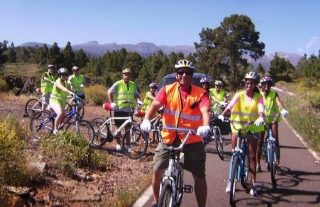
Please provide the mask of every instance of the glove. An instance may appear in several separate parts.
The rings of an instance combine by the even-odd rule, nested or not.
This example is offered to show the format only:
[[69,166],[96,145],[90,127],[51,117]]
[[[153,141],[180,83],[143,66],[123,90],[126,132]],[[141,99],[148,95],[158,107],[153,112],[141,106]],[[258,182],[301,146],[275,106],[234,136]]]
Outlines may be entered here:
[[113,110],[117,109],[117,105],[115,103],[111,103],[110,105],[112,110]]
[[260,117],[253,123],[257,126],[261,126],[264,122],[264,118],[262,117]]
[[147,132],[148,134],[151,130],[151,124],[149,120],[145,119],[144,119],[140,126],[140,128],[141,130]]
[[210,130],[210,126],[200,126],[197,130],[197,135],[198,135],[202,137],[207,137],[208,133],[209,135]]
[[144,103],[143,102],[139,100],[138,102],[137,100],[137,104],[140,105],[144,105]]
[[76,94],[70,91],[69,94],[74,97],[75,95]]
[[224,121],[224,116],[223,115],[219,115],[218,118],[219,119],[223,121]]
[[288,115],[288,111],[284,109],[281,110],[281,115],[282,117],[286,117]]
[[78,87],[83,88],[84,86],[84,84],[82,84]]
[[53,84],[56,82],[52,81],[50,82]]

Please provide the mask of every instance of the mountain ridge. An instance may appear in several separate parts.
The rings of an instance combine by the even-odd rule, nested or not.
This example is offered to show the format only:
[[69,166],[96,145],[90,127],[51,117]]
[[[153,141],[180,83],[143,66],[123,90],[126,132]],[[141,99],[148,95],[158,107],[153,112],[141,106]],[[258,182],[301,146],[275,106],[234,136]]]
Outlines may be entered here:
[[[121,48],[125,48],[129,52],[138,52],[141,56],[145,57],[161,50],[164,54],[168,55],[172,52],[176,53],[181,52],[186,56],[197,51],[194,46],[184,45],[169,46],[163,45],[158,46],[153,43],[147,42],[141,42],[137,44],[118,44],[115,42],[105,44],[101,44],[97,41],[93,40],[94,41],[89,41],[82,44],[71,45],[73,50],[76,51],[82,49],[88,54],[95,57],[100,57],[104,55],[108,51],[120,50]],[[245,57],[253,66],[255,68],[261,63],[265,70],[269,70],[270,66],[270,61],[272,61],[276,53],[271,53],[269,55],[265,55],[256,61],[250,57],[246,56]],[[292,65],[296,67],[299,61],[303,56],[293,53],[288,53],[280,51],[276,54],[280,57],[290,61]],[[48,44],[44,43],[32,42],[27,42],[20,45],[19,47],[41,47],[46,44],[49,49],[52,45]],[[60,47],[62,49],[64,48]]]

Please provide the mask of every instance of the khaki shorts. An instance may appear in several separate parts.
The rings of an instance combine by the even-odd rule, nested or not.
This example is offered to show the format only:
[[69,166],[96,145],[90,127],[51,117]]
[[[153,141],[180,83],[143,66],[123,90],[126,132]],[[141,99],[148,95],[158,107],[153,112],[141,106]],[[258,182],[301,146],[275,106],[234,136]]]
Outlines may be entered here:
[[[197,142],[199,143],[195,143],[189,144],[184,146],[183,150],[184,156],[184,163],[183,167],[184,169],[189,171],[194,175],[200,178],[205,178],[205,170],[206,154],[204,148],[204,146],[202,142]],[[169,151],[164,149],[161,144],[160,142],[155,150],[155,154],[153,160],[154,167],[152,168],[155,170],[165,169],[168,167],[170,155],[169,156]],[[176,139],[172,145],[177,146],[181,143],[179,139]]]
[[42,104],[50,105],[49,104],[49,102],[51,93],[47,92],[46,92],[42,94]]

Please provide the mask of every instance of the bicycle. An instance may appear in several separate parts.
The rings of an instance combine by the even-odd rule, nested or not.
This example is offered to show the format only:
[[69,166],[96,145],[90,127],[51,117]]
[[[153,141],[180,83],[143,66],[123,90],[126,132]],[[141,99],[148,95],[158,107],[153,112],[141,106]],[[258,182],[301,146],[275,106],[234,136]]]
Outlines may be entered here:
[[[42,106],[43,96],[41,95],[38,99],[34,98],[29,99],[26,103],[25,106],[25,113],[24,117],[27,117],[32,118],[34,114],[40,111],[42,111]],[[68,96],[68,98],[71,98],[69,102],[67,103],[65,108],[69,113],[72,109],[72,96]],[[79,112],[81,118],[83,118],[84,114],[84,108],[83,106]],[[36,92],[41,94],[41,88],[37,88],[36,91]],[[48,109],[50,108],[45,109],[48,110]]]
[[177,207],[181,205],[182,199],[184,193],[192,193],[194,188],[190,185],[183,185],[183,164],[180,160],[180,152],[185,145],[191,134],[196,134],[196,130],[185,129],[181,128],[169,127],[165,127],[162,129],[169,130],[173,130],[179,132],[187,133],[185,138],[181,144],[177,147],[172,146],[168,146],[164,143],[163,139],[160,139],[160,142],[164,149],[168,150],[170,154],[169,164],[164,174],[162,181],[160,185],[160,194],[157,207]]
[[275,178],[275,174],[277,174],[277,170],[280,170],[277,168],[279,168],[277,164],[278,160],[278,144],[277,140],[276,140],[272,130],[272,126],[276,121],[279,116],[279,114],[277,114],[272,122],[266,122],[265,129],[266,133],[264,145],[263,149],[265,157],[266,164],[267,170],[271,171],[270,172],[272,185],[274,189],[278,186],[277,185]]
[[[78,110],[77,112],[77,107],[80,103],[81,99],[75,95],[72,98],[70,102],[72,103],[72,110],[68,112],[64,119],[63,123],[59,126],[59,130],[62,130],[66,124],[66,130],[73,130],[82,135],[87,141],[91,141],[94,135],[94,130],[90,123],[90,122],[81,119]],[[30,126],[31,131],[33,135],[36,139],[40,139],[42,136],[46,136],[52,134],[54,129],[54,124],[56,116],[56,113],[51,114],[50,112],[46,111],[40,111],[35,113],[31,119]]]
[[[141,131],[139,127],[140,123],[133,120],[133,112],[130,113],[128,117],[115,117],[111,116],[111,109],[110,104],[106,103],[102,106],[109,112],[110,116],[105,119],[99,118],[94,119],[91,123],[94,129],[94,136],[91,141],[91,145],[98,147],[103,146],[107,142],[111,142],[116,138],[114,137],[120,136],[122,140],[122,149],[123,153],[132,159],[137,159],[141,157],[146,153],[148,146],[148,138],[145,133]],[[123,124],[114,132],[113,131],[114,120],[125,120]],[[125,137],[130,136],[130,148],[124,147],[126,145],[126,141]],[[121,134],[121,130],[125,128],[125,126],[130,126],[130,129]]]
[[232,124],[233,128],[237,130],[238,131],[237,144],[231,157],[230,168],[229,181],[230,179],[230,196],[229,201],[231,206],[235,205],[236,184],[240,180],[242,186],[245,190],[249,190],[250,180],[249,182],[250,168],[250,164],[249,155],[247,152],[247,146],[246,135],[241,132],[246,129],[249,125],[253,123],[254,122],[248,122],[243,128],[239,129],[235,128],[233,119],[229,122]]

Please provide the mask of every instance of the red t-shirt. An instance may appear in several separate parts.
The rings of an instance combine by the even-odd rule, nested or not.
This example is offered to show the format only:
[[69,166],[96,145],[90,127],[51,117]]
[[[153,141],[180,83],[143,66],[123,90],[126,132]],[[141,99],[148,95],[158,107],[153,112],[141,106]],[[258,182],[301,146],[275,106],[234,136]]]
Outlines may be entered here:
[[[164,87],[162,88],[161,88],[157,95],[155,99],[161,103],[161,104],[165,105],[167,102],[167,98],[165,90],[165,87]],[[203,96],[200,98],[200,102],[198,104],[200,109],[201,108],[205,106],[211,107],[210,98],[209,100],[209,95],[206,91]],[[181,97],[182,95],[183,105],[185,104],[185,101],[188,95],[190,95],[191,91],[189,92],[185,91],[183,88],[179,87],[179,90]]]

